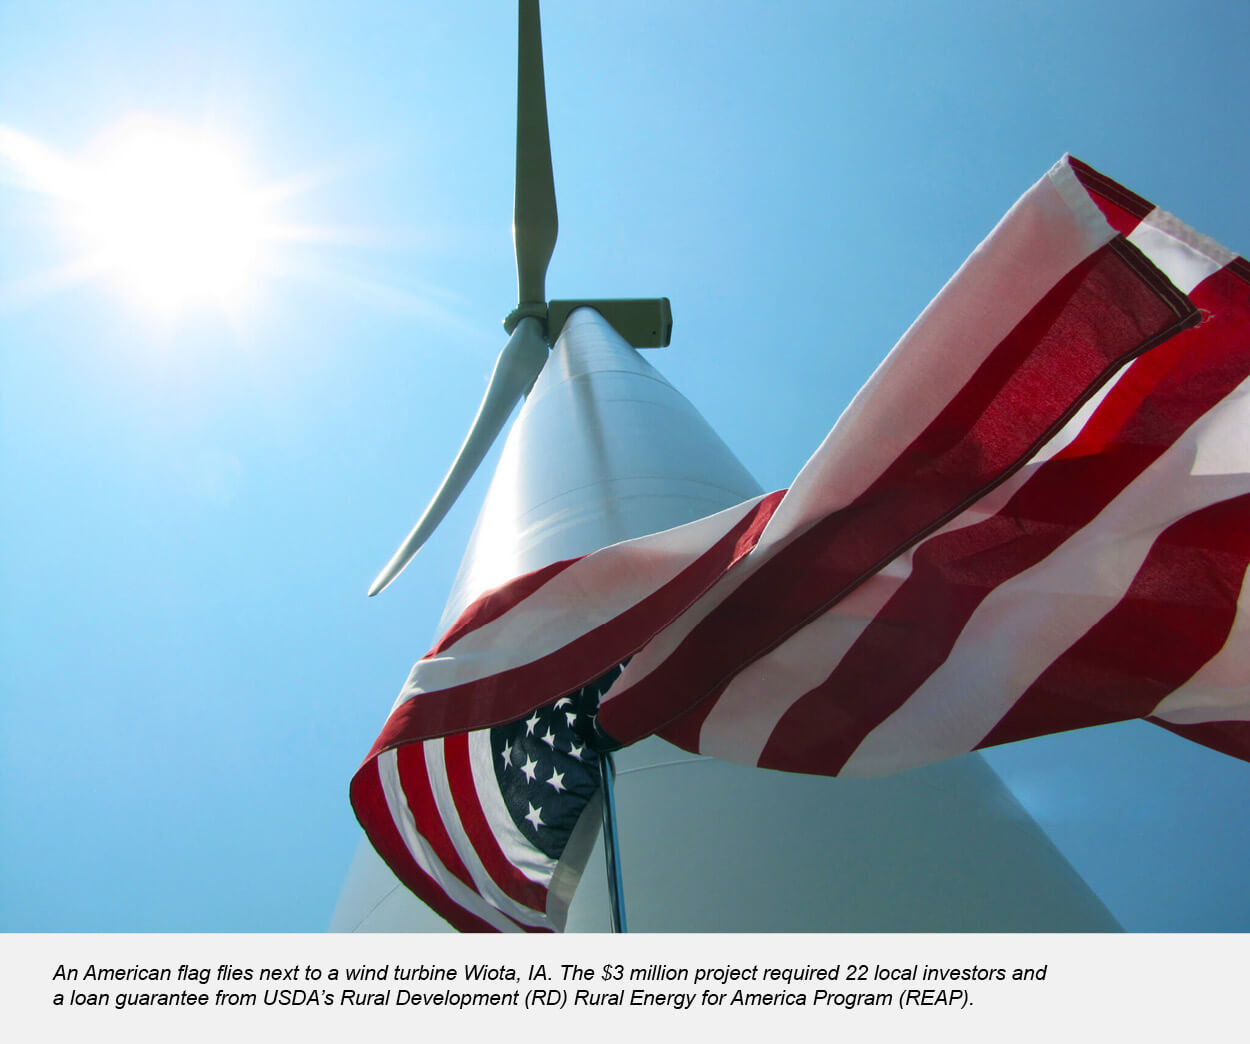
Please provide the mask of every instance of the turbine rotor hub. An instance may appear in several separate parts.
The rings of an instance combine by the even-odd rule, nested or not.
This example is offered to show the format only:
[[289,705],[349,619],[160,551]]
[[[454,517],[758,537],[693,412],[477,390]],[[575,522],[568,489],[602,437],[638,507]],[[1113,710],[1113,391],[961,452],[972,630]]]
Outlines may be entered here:
[[545,331],[547,326],[548,308],[546,302],[521,302],[503,319],[503,325],[506,332],[511,335],[521,319],[529,317],[537,319]]

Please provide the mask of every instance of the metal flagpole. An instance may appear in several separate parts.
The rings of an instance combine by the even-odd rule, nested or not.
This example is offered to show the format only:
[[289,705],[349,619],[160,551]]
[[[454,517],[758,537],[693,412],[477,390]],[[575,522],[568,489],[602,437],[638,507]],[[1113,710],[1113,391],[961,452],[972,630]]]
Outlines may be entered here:
[[612,932],[617,933],[626,933],[627,929],[624,900],[619,841],[616,819],[614,788],[615,766],[611,753],[605,752],[600,755],[599,764],[602,789],[602,813],[606,871],[610,904]]

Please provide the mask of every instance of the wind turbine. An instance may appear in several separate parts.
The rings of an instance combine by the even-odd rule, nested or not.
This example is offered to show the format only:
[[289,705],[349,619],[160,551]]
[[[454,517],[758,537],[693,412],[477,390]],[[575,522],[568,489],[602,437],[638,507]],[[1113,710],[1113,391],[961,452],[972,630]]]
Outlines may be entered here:
[[[617,806],[631,929],[667,931],[1109,930],[1118,927],[1112,917],[978,754],[883,780],[838,780],[746,768],[690,755],[655,738],[618,752]],[[375,595],[395,579],[446,514],[522,399],[439,625],[441,633],[478,594],[521,573],[616,542],[691,521],[758,494],[759,486],[696,410],[637,350],[669,344],[671,316],[667,299],[546,301],[545,278],[558,230],[537,0],[520,0],[514,241],[519,301],[504,322],[509,336],[467,437],[432,502],[369,589]],[[335,931],[447,930],[447,925],[402,887],[365,841],[361,843],[331,923]],[[569,930],[608,930],[607,886],[592,858],[569,914]]]
[[549,137],[538,0],[521,0],[519,18],[517,133],[513,233],[519,301],[503,322],[510,338],[499,355],[481,405],[456,458],[427,509],[368,590],[370,597],[382,591],[396,578],[442,520],[488,452],[519,400],[529,393],[547,361],[549,346],[557,340],[567,318],[577,307],[592,307],[635,348],[667,346],[672,324],[669,299],[626,299],[546,302],[545,277],[559,231]]

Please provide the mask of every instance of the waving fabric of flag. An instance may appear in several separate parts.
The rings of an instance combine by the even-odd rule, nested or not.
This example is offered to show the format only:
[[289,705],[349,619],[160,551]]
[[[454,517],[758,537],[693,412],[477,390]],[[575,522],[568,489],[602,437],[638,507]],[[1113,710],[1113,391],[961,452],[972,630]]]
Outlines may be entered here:
[[619,666],[596,681],[507,725],[392,747],[367,761],[352,783],[352,802],[374,845],[399,879],[460,931],[547,931],[563,929],[568,905],[597,834],[599,810],[599,755],[593,745],[593,716],[602,693],[620,673]]
[[[1250,759],[1250,596],[1243,584],[1250,556],[1250,264],[1076,160],[1065,157],[1022,198],[929,306],[862,389],[790,488],[685,526],[543,568],[483,596],[413,669],[381,736],[352,783],[352,802],[365,830],[400,878],[460,928],[558,928],[592,831],[587,813],[567,831],[567,848],[512,858],[512,891],[449,859],[433,865],[466,774],[443,767],[476,758],[515,768],[499,739],[568,694],[581,712],[600,706],[587,750],[659,734],[689,750],[769,768],[830,775],[879,775],[1029,736],[1140,717],[1233,755]],[[470,838],[526,836],[491,800],[465,832]],[[427,770],[414,784],[403,763],[409,751]],[[629,660],[611,687],[595,680]]]

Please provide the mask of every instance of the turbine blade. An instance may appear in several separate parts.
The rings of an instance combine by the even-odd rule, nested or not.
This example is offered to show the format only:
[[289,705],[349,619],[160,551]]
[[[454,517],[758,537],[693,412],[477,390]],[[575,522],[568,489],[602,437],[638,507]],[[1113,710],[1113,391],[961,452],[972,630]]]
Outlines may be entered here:
[[498,358],[480,407],[456,458],[435,495],[415,526],[370,587],[368,593],[370,597],[384,589],[395,579],[432,533],[454,503],[501,431],[517,402],[528,393],[547,359],[548,349],[537,319],[526,318],[521,320]]
[[546,104],[540,19],[538,0],[519,0],[517,131],[513,232],[517,271],[519,305],[544,305],[546,300],[545,277],[557,236],[558,224]]

